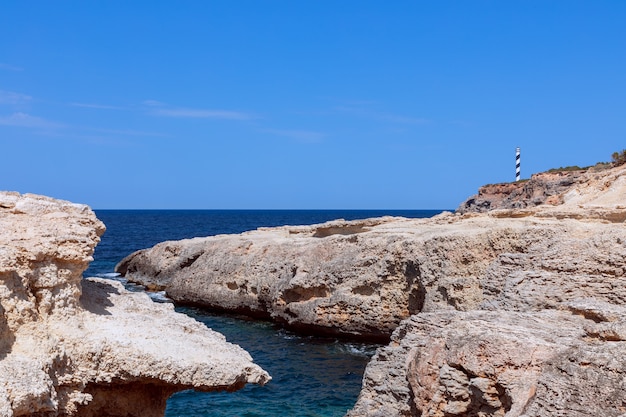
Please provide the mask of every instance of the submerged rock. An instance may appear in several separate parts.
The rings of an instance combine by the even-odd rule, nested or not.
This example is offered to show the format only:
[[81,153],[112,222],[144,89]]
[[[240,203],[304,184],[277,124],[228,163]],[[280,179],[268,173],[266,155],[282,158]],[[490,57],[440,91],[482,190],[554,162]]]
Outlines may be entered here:
[[174,312],[171,305],[153,303],[147,295],[127,292],[119,283],[95,278],[82,280],[82,272],[86,269],[104,227],[88,207],[40,196],[1,192],[0,201],[0,416],[162,416],[166,400],[173,392],[192,388],[203,390],[236,390],[250,382],[262,384],[269,380],[269,375],[254,363],[245,350],[226,342],[223,336],[188,317]]

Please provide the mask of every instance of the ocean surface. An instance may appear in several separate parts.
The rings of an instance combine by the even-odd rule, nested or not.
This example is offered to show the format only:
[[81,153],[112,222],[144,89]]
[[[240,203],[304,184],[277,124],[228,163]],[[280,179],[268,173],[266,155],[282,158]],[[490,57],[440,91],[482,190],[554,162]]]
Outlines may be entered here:
[[[227,340],[246,349],[257,363],[272,375],[273,380],[263,387],[252,385],[233,393],[201,393],[193,391],[180,392],[169,398],[166,417],[259,417],[292,416],[328,417],[343,416],[354,404],[360,391],[363,372],[367,363],[379,345],[359,342],[297,335],[267,322],[251,320],[241,316],[219,315],[197,308],[177,306],[177,310],[194,318],[226,336]],[[98,276],[125,281],[114,274],[114,266],[125,256],[139,249],[150,247],[162,241],[230,233],[239,233],[260,227],[313,224],[341,218],[351,220],[389,215],[416,218],[431,217],[442,210],[95,210],[98,217],[108,227],[94,254],[94,260],[83,276]],[[126,283],[129,290],[142,291],[140,287]],[[168,302],[159,294],[151,294],[155,300]]]

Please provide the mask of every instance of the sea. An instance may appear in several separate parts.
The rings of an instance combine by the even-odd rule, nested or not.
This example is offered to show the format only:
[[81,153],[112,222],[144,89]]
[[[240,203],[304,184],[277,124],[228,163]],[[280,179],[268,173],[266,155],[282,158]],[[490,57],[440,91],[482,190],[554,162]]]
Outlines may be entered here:
[[[328,417],[343,416],[355,403],[361,388],[362,377],[366,364],[380,345],[341,339],[304,336],[286,330],[272,323],[235,315],[219,314],[196,307],[177,305],[175,310],[192,317],[224,335],[229,342],[237,344],[248,351],[255,362],[269,372],[273,379],[263,387],[250,384],[241,390],[231,393],[219,392],[205,393],[188,390],[174,394],[168,401],[165,417],[266,417],[287,416]],[[142,287],[127,282],[114,272],[115,265],[124,257],[137,250],[150,247],[163,241],[215,235],[240,233],[261,227],[314,224],[337,219],[353,220],[390,215],[413,218],[432,217],[443,210],[94,210],[99,219],[105,223],[107,229],[95,251],[93,261],[83,276],[96,276],[122,281],[131,291],[144,291]],[[162,293],[149,293],[155,302],[172,302]]]

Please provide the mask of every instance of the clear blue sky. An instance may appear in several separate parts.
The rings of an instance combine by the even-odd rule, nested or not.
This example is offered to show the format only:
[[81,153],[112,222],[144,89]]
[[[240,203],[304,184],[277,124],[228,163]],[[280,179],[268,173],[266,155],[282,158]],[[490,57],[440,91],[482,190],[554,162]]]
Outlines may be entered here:
[[43,194],[101,208],[386,208],[409,209],[454,208],[485,183],[513,181],[515,146],[522,147],[522,177],[550,168],[572,165],[585,166],[609,160],[612,152],[626,148],[626,2],[622,1],[207,1],[4,1],[0,2],[0,189]]

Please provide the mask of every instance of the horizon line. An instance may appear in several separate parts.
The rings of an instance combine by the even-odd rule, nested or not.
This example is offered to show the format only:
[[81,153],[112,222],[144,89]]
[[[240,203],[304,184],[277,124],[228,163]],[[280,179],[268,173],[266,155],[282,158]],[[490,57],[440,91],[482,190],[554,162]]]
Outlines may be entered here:
[[92,210],[105,211],[109,210],[110,211],[453,211],[457,209],[425,208],[344,208],[92,208]]

